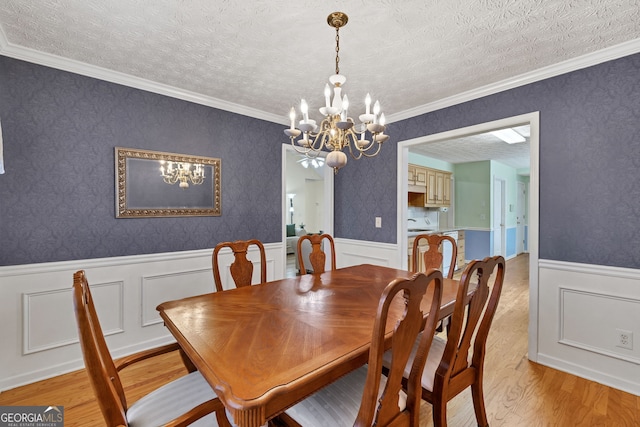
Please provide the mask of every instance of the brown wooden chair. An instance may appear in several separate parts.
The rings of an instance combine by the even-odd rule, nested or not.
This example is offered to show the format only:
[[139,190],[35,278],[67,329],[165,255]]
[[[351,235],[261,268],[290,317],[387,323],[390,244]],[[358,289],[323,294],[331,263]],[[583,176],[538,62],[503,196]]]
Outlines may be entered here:
[[[343,426],[419,426],[420,386],[421,375],[434,334],[440,307],[443,281],[441,271],[431,270],[428,275],[419,272],[410,279],[399,278],[391,282],[385,289],[380,299],[373,330],[368,364],[346,375],[287,410],[284,416],[289,424],[308,427]],[[385,332],[389,308],[393,304],[404,304],[404,317],[396,323],[392,340],[393,355],[388,376],[382,375],[383,354],[385,350]],[[428,317],[418,345],[414,346],[423,324],[423,313],[419,306],[426,292],[433,296]],[[410,359],[412,360],[407,391],[402,390],[403,375]]]
[[[449,236],[438,234],[421,234],[416,236],[413,244],[412,257],[412,272],[420,272],[420,252],[419,245],[422,240],[426,240],[428,244],[428,250],[422,254],[422,259],[424,266],[424,272],[432,268],[444,270],[443,265],[443,261],[449,263],[447,278],[452,279],[454,274],[457,257],[457,247],[455,239]],[[451,258],[448,260],[443,260],[443,245],[448,244],[444,242],[449,242],[451,245]],[[440,332],[449,327],[450,319],[448,316],[437,326],[437,331]]]
[[[89,379],[107,426],[149,426],[153,425],[184,426],[199,420],[205,425],[229,426],[222,403],[216,396],[213,390],[182,351],[176,343],[145,351],[120,359],[115,363],[111,357],[97,315],[85,274],[82,270],[74,273],[73,298],[80,342]],[[187,369],[190,373],[153,391],[129,406],[124,391],[119,375],[120,370],[137,362],[172,351],[179,351]]]
[[422,260],[425,266],[424,271],[427,271],[431,268],[440,269],[443,262],[442,246],[450,241],[452,248],[450,260],[443,260],[449,264],[449,268],[447,278],[452,279],[454,274],[457,256],[457,247],[455,239],[449,236],[437,234],[422,234],[415,237],[412,254],[412,272],[419,272],[420,258],[419,242],[426,240],[428,244],[428,250],[422,254]]
[[483,382],[483,372],[487,338],[493,318],[495,314],[501,293],[505,268],[505,261],[503,257],[498,256],[472,261],[462,274],[449,330],[446,341],[437,336],[434,338],[422,377],[422,398],[432,404],[434,427],[447,427],[446,403],[466,388],[470,387],[478,427],[488,427],[488,422],[484,403]]
[[[328,243],[331,254],[331,270],[336,270],[336,264],[335,245],[332,236],[328,234],[312,234],[308,235],[304,235],[299,238],[297,244],[297,252],[300,275],[306,274],[310,271],[313,273],[321,273],[325,271],[326,255],[322,246],[325,239]],[[307,260],[303,252],[303,245],[307,240],[311,245],[311,251],[308,256]],[[308,270],[309,263],[312,270]],[[309,262],[305,267],[305,261]]]
[[257,239],[245,240],[247,241],[222,242],[215,246],[212,256],[213,275],[215,284],[217,291],[222,291],[223,287],[220,275],[218,258],[220,250],[224,248],[230,248],[234,256],[234,261],[230,266],[230,272],[236,287],[250,286],[252,284],[253,268],[253,263],[247,259],[247,253],[250,246],[257,246],[260,256],[260,268],[261,270],[260,283],[267,282],[266,265],[266,258],[264,245]]

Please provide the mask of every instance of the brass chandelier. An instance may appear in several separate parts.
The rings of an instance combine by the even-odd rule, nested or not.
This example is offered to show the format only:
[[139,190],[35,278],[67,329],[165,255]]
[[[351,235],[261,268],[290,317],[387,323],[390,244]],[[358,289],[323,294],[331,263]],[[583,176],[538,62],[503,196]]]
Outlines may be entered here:
[[336,52],[335,69],[336,73],[329,78],[329,82],[333,85],[333,99],[331,99],[331,89],[328,83],[324,88],[325,106],[318,110],[324,117],[318,127],[315,120],[309,119],[307,102],[302,98],[300,109],[303,118],[295,128],[296,112],[292,106],[289,116],[291,123],[291,127],[283,131],[290,138],[293,149],[309,158],[315,158],[325,149],[329,151],[326,157],[326,165],[333,168],[335,173],[347,163],[347,157],[343,149],[348,148],[350,155],[357,160],[363,156],[372,157],[378,154],[382,145],[390,136],[384,134],[385,126],[385,117],[381,112],[380,103],[376,100],[371,111],[371,98],[368,93],[365,99],[366,110],[364,114],[359,115],[360,124],[357,126],[352,118],[348,116],[349,101],[347,95],[342,96],[342,86],[347,78],[339,73],[339,29],[347,24],[348,16],[341,12],[334,12],[327,17],[327,23],[336,30]]

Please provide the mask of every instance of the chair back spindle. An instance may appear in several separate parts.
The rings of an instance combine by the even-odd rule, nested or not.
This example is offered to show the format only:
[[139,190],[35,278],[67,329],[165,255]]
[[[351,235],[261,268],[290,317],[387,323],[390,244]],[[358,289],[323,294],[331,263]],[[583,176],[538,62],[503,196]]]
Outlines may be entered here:
[[[438,234],[421,234],[416,236],[413,243],[412,262],[412,271],[418,272],[420,264],[420,243],[425,239],[428,244],[428,250],[422,254],[422,260],[424,264],[424,270],[427,271],[431,268],[440,269],[443,264],[443,261],[449,264],[449,268],[447,278],[452,279],[454,274],[457,256],[457,247],[455,239],[449,236]],[[443,260],[443,253],[442,246],[446,244],[452,244],[451,259]]]
[[253,239],[250,240],[218,243],[214,249],[212,256],[212,263],[214,280],[217,291],[223,291],[223,284],[221,279],[219,262],[219,252],[224,248],[230,248],[234,256],[234,260],[230,267],[230,273],[236,287],[248,286],[252,284],[253,271],[254,267],[253,263],[247,258],[247,254],[251,246],[257,247],[260,255],[260,283],[267,282],[266,271],[266,256],[264,246],[259,240]]
[[[311,267],[314,274],[325,272],[326,259],[326,255],[322,247],[323,241],[327,241],[329,245],[331,260],[331,270],[335,270],[336,266],[335,245],[332,236],[328,234],[313,234],[311,235],[304,235],[299,238],[297,244],[298,263],[300,268],[300,274],[302,275],[307,274],[309,265]],[[302,247],[305,242],[309,242],[312,248],[307,260],[304,259]]]

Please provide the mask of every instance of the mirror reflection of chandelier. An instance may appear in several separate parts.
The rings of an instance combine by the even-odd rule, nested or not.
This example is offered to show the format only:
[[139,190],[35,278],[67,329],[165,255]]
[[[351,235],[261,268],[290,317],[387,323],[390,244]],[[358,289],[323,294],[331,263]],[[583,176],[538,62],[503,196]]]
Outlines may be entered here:
[[[385,119],[380,110],[380,103],[376,101],[371,111],[371,98],[368,93],[365,99],[366,112],[358,117],[361,123],[357,126],[352,118],[348,116],[349,101],[346,94],[342,96],[342,86],[347,78],[339,73],[339,29],[348,23],[348,16],[341,12],[334,12],[328,16],[327,21],[330,26],[336,29],[336,74],[328,78],[333,87],[333,99],[331,99],[331,87],[327,84],[324,91],[325,99],[325,106],[319,109],[324,118],[317,127],[315,120],[309,119],[307,102],[302,98],[301,107],[302,119],[295,128],[296,112],[292,107],[289,117],[291,121],[291,127],[283,131],[290,138],[293,148],[298,152],[304,154],[309,158],[316,158],[320,152],[325,148],[330,151],[326,158],[326,164],[334,169],[334,173],[347,164],[347,156],[342,150],[347,147],[353,159],[359,159],[363,156],[372,157],[378,154],[382,145],[389,137],[384,134],[385,126]],[[301,134],[301,138],[295,141]]]
[[300,160],[299,163],[306,169],[310,167],[310,166],[315,169],[316,169],[324,165],[325,160],[324,158],[319,156],[315,158],[309,158],[305,156],[305,157]]
[[179,187],[185,189],[189,187],[189,182],[195,185],[199,185],[202,184],[205,178],[205,174],[203,165],[197,163],[193,164],[186,162],[176,162],[160,160],[161,166],[160,168],[163,179],[165,183],[172,185],[179,181]]

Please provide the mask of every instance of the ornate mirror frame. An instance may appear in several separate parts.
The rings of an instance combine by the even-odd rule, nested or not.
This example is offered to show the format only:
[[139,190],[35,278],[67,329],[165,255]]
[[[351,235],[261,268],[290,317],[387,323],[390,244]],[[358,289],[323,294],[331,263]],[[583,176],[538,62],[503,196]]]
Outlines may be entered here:
[[[221,216],[221,160],[216,158],[116,147],[115,149],[116,218],[123,218],[202,216]],[[160,167],[169,163],[197,168],[204,176],[199,179],[178,180],[175,175],[170,176]]]

